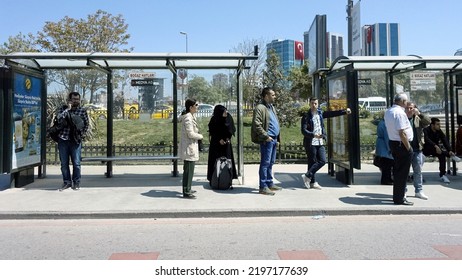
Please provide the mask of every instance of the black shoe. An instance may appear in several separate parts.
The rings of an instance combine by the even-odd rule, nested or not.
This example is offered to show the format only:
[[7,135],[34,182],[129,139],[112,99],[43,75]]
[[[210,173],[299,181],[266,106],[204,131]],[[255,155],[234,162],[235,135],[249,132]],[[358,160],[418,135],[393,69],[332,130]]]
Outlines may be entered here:
[[79,183],[74,183],[72,187],[73,190],[79,190],[80,188]]
[[193,194],[197,192],[196,190],[191,190],[190,193]]
[[396,202],[393,204],[398,205],[403,205],[410,206],[414,205],[414,203],[409,201],[406,199],[405,199],[400,203],[396,203]]
[[60,190],[58,191],[62,191],[71,187],[72,187],[72,184],[68,183],[63,183],[62,187],[58,189]]
[[192,194],[183,194],[183,198],[190,199],[196,199],[196,196]]

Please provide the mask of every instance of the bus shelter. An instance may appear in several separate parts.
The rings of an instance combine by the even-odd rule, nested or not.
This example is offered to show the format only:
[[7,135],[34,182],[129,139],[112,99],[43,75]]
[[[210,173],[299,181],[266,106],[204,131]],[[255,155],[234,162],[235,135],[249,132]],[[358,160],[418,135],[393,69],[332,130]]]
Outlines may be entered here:
[[[329,173],[340,181],[349,184],[354,184],[354,176],[353,169],[361,169],[360,157],[361,153],[360,146],[358,92],[359,83],[358,72],[363,71],[382,71],[386,77],[386,91],[387,107],[391,106],[396,92],[395,77],[400,74],[418,71],[442,71],[444,76],[444,113],[446,120],[446,136],[450,137],[450,144],[455,148],[456,124],[462,125],[462,80],[460,76],[462,72],[462,56],[412,56],[342,56],[337,58],[328,69],[322,69],[318,72],[323,72],[327,77],[328,105],[330,109],[351,107],[353,113],[351,117],[343,117],[339,119],[328,119],[328,139]],[[453,162],[452,173],[456,174],[455,162]]]
[[[250,68],[249,61],[258,59],[258,54],[248,55],[237,53],[13,53],[0,56],[0,114],[5,117],[0,121],[0,126],[2,135],[0,144],[3,151],[0,161],[0,174],[19,174],[34,167],[39,166],[39,177],[46,177],[45,150],[46,121],[40,121],[46,119],[46,70],[62,70],[95,69],[106,74],[107,78],[106,90],[107,94],[107,153],[105,157],[94,158],[95,161],[105,162],[107,166],[105,176],[112,177],[113,171],[113,161],[122,157],[116,158],[113,148],[113,122],[114,114],[113,71],[122,69],[149,70],[167,69],[171,71],[173,84],[173,111],[178,113],[178,97],[177,78],[185,70],[227,69],[236,71],[236,79],[235,83],[237,110],[237,162],[238,176],[244,179],[243,162],[242,107],[243,101],[242,76],[243,70]],[[19,166],[17,158],[18,142],[20,126],[15,127],[16,107],[19,107],[19,115],[32,109],[20,104],[34,103],[33,109],[36,115],[34,132],[38,141],[36,149],[25,154],[23,162]],[[173,152],[171,156],[159,158],[172,160],[173,176],[178,176],[178,129],[177,114],[173,113]],[[38,85],[35,95],[30,98],[28,85]],[[29,160],[30,154],[34,154],[33,160]],[[18,91],[24,87],[24,94]]]

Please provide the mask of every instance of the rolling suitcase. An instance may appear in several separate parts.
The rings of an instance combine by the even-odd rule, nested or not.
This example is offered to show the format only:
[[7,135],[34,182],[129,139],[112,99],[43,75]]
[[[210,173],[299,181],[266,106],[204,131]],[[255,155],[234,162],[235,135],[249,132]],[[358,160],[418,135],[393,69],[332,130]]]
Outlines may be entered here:
[[221,157],[216,160],[215,166],[210,184],[213,189],[224,190],[231,188],[232,184],[233,173],[232,166],[232,160],[225,157]]

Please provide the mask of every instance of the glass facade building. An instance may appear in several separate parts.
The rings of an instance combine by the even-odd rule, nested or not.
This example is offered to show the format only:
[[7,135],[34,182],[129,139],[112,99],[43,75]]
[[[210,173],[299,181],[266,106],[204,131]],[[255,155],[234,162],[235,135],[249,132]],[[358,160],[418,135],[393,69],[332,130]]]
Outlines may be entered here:
[[362,30],[363,34],[363,50],[362,54],[366,56],[396,56],[400,55],[400,31],[398,23],[377,23],[372,25],[365,25]]
[[[303,63],[303,59],[296,59],[296,43],[302,43],[292,40],[274,40],[266,45],[267,51],[267,55],[269,54],[270,50],[274,50],[279,57],[282,68],[282,73],[286,76],[289,74],[290,70],[293,66],[301,66]],[[302,53],[303,51],[303,45],[302,47]]]
[[327,56],[330,62],[332,63],[337,57],[342,56],[344,55],[343,40],[343,36],[339,34],[329,32],[327,33],[327,37],[328,43],[327,41],[328,49]]

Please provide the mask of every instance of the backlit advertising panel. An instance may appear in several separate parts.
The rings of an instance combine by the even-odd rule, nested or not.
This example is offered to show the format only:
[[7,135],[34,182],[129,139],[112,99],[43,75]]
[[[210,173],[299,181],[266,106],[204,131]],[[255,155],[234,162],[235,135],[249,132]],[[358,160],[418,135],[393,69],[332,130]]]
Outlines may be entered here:
[[347,169],[360,168],[359,126],[357,98],[357,73],[353,72],[345,72],[328,77],[328,110],[339,110],[349,108],[353,111],[351,115],[344,115],[327,119],[328,146],[329,152],[329,161]]
[[41,161],[41,155],[42,139],[41,135],[42,123],[42,108],[43,104],[42,97],[43,79],[30,75],[17,72],[13,72],[12,122],[12,154],[11,165],[13,170],[28,166],[39,164]]

